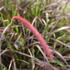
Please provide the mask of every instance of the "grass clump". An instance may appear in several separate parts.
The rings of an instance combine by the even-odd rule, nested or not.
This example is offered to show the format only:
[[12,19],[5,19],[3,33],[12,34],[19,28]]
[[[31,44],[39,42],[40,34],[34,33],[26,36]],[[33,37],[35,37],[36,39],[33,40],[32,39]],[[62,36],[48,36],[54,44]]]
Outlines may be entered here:
[[[3,65],[3,70],[17,70],[15,69],[26,70],[28,69],[33,70],[52,70],[50,69],[57,70],[68,70],[70,65],[70,33],[70,17],[70,10],[69,6],[70,2],[68,0],[66,1],[61,1],[63,0],[57,1],[52,0],[47,1],[45,0],[41,1],[39,0],[33,1],[25,0],[27,1],[19,0],[1,0],[0,3],[0,38],[1,54],[2,58],[1,61]],[[49,45],[50,49],[52,49],[54,54],[54,60],[52,61],[47,58],[44,53],[43,50],[41,50],[39,41],[36,39],[29,29],[24,26],[25,25],[19,24],[22,22],[16,21],[12,21],[12,17],[15,16],[21,16],[25,18],[31,22],[31,25],[35,26],[39,31],[41,33],[43,37]]]

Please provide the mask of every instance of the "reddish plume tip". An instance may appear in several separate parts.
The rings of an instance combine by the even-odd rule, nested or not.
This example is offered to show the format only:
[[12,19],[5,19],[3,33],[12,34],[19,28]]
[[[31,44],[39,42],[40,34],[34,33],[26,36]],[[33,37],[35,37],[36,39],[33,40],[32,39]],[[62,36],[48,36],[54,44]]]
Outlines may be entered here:
[[49,47],[45,40],[44,40],[42,36],[34,26],[32,26],[30,22],[24,18],[23,18],[19,16],[15,16],[11,19],[15,19],[21,21],[22,23],[23,24],[33,32],[34,36],[36,36],[37,39],[40,43],[41,47],[45,53],[48,57],[49,59],[53,59],[54,56],[53,55],[52,51]]

